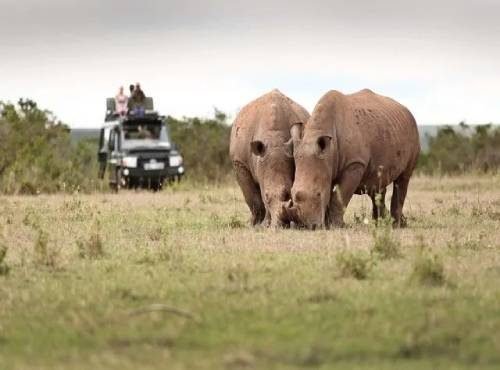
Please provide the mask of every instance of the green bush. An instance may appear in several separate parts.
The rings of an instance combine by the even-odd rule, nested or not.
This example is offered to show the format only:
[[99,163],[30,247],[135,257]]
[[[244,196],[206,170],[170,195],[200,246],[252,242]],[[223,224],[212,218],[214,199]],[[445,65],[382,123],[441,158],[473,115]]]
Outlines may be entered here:
[[384,220],[380,220],[380,226],[376,227],[373,232],[373,246],[371,252],[382,259],[393,259],[398,258],[402,256],[401,249],[401,242],[395,237],[394,237],[390,221],[392,221],[388,218],[388,222]]
[[370,256],[363,252],[353,252],[345,250],[340,252],[336,256],[336,260],[339,271],[341,277],[351,277],[356,279],[361,280],[367,279],[370,272],[373,266],[373,261]]
[[191,118],[176,119],[172,117],[168,117],[167,121],[169,125],[172,138],[177,145],[180,151],[183,156],[186,169],[186,176],[196,182],[225,182],[232,173],[231,164],[229,157],[229,140],[231,127],[227,122],[227,116],[216,109],[215,111],[214,118],[209,119]]
[[9,271],[10,271],[10,267],[6,264],[5,259],[8,250],[7,246],[4,245],[1,239],[0,240],[0,276],[4,275],[8,275]]
[[462,122],[458,127],[446,126],[440,128],[435,137],[429,137],[429,148],[427,152],[421,154],[418,164],[418,169],[427,174],[461,174],[467,172],[480,172],[484,173],[497,172],[500,168],[500,127],[494,126],[490,124],[474,126],[469,126]]
[[413,264],[412,272],[410,277],[410,281],[429,286],[442,286],[446,281],[444,266],[442,259],[435,254],[433,254],[429,251],[422,250],[417,256]]
[[82,142],[75,146],[71,144],[68,127],[56,119],[51,112],[39,109],[34,101],[20,99],[17,105],[0,102],[0,151],[0,192],[12,194],[13,193],[36,194],[42,192],[89,190],[95,182],[96,172],[95,147],[86,142]]

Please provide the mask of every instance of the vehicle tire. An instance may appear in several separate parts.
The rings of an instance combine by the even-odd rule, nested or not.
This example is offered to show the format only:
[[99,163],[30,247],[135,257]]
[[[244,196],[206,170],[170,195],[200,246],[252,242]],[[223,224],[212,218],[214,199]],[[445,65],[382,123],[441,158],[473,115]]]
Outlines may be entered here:
[[110,178],[110,180],[109,184],[110,188],[113,192],[117,193],[121,187],[122,177],[120,168],[116,168],[114,171],[112,178]]

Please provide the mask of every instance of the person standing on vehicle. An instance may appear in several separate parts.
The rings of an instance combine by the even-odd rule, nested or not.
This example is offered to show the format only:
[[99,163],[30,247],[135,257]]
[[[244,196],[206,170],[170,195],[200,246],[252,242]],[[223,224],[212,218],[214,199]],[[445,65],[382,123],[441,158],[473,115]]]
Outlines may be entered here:
[[118,93],[115,97],[115,110],[118,115],[122,117],[126,115],[128,111],[128,97],[124,94],[124,90],[123,86],[121,86]]

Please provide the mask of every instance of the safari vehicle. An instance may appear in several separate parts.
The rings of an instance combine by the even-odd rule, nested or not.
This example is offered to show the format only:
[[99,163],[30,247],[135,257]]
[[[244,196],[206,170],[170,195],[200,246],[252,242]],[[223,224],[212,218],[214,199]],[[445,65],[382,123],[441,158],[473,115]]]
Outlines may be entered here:
[[145,104],[145,110],[139,114],[131,114],[121,117],[115,113],[115,102],[113,98],[108,98],[105,122],[100,132],[98,156],[99,166],[99,178],[103,180],[107,169],[110,187],[115,190],[125,187],[146,187],[159,191],[165,182],[175,180],[180,180],[184,173],[183,158],[170,138],[168,126],[164,116],[159,115],[153,108],[153,99],[148,97]]

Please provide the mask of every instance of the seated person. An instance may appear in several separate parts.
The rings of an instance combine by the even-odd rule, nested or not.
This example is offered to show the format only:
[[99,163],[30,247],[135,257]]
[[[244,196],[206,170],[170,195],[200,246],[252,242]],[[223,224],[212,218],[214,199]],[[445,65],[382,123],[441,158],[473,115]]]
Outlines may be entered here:
[[141,88],[140,84],[138,83],[136,83],[133,94],[133,96],[132,96],[135,102],[140,104],[143,105],[144,105],[146,97],[145,94]]
[[124,90],[123,86],[121,86],[118,93],[115,97],[115,110],[117,114],[121,116],[125,116],[127,114],[128,110],[128,97],[124,94]]
[[[146,96],[145,95],[141,88],[139,83],[136,83],[136,84],[131,95],[131,107],[133,114],[135,114],[139,116],[143,116],[144,115],[145,107],[144,108]],[[134,85],[131,85],[131,92],[132,90],[132,86]]]

